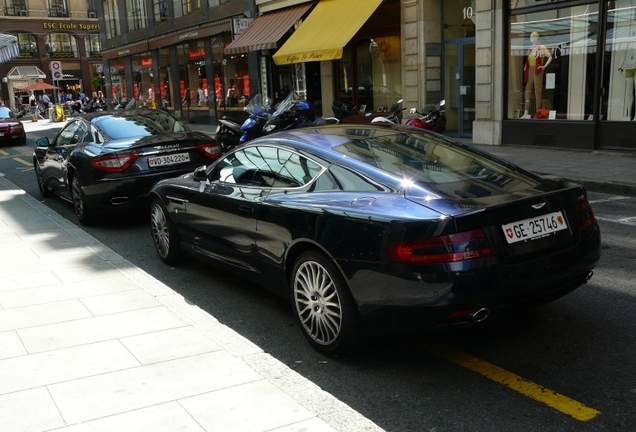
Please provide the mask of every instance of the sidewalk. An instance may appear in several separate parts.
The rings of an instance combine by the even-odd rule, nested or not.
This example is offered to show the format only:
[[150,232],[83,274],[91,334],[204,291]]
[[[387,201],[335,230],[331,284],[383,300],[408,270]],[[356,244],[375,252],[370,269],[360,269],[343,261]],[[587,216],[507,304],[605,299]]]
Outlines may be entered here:
[[[0,415],[0,431],[120,432],[229,431],[300,431],[317,432],[382,431],[378,426],[291,369],[116,253],[0,176]],[[52,136],[61,125],[38,121],[27,126],[30,133]]]

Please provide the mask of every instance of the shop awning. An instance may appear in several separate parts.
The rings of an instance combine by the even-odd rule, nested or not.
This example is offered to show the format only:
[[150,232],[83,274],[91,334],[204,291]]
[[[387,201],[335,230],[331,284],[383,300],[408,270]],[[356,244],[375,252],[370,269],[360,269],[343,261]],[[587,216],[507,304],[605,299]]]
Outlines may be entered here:
[[15,67],[10,70],[6,77],[9,79],[41,78],[42,79],[48,76],[41,70],[35,66],[21,66],[19,67]]
[[19,47],[17,41],[17,37],[15,36],[4,34],[0,34],[0,64],[5,63],[14,59],[19,58],[20,54]]
[[234,55],[253,51],[278,48],[278,42],[289,29],[300,20],[313,3],[309,2],[263,14],[255,19],[244,32],[225,48],[224,53],[227,55]]
[[382,2],[382,0],[321,0],[318,4],[299,27],[273,57],[276,64],[280,65],[316,61],[324,61],[342,58],[343,48],[360,29]]

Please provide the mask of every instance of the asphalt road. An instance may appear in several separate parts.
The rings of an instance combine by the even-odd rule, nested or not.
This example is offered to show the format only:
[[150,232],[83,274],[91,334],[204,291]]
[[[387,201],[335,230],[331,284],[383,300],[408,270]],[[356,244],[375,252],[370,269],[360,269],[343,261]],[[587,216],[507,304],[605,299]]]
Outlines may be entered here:
[[[481,326],[459,332],[422,336],[396,336],[375,338],[361,355],[345,358],[326,358],[310,348],[295,325],[288,303],[237,277],[196,262],[190,262],[175,268],[164,265],[156,256],[145,215],[111,216],[98,225],[85,230],[102,242],[268,352],[388,431],[484,431],[489,430],[540,431],[633,431],[636,427],[636,240],[636,198],[594,194],[589,196],[602,229],[603,257],[590,283],[554,303],[506,320],[486,322]],[[30,139],[26,147],[0,147],[0,173],[28,193],[41,199],[30,162],[34,140]],[[75,222],[72,206],[56,197],[43,201],[50,209]]]

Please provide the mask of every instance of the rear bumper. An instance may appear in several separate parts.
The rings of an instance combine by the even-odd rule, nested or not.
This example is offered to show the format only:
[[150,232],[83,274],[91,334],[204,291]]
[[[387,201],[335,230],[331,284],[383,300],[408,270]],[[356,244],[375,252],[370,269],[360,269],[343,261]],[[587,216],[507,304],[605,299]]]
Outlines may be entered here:
[[93,184],[83,186],[83,188],[88,206],[92,211],[101,212],[110,212],[129,211],[142,207],[147,201],[149,192],[154,184],[161,180],[175,177],[192,172],[193,168],[189,168],[159,173],[155,175],[147,175],[135,177],[121,178],[112,179],[106,178],[98,180]]
[[[349,279],[349,284],[363,319],[374,332],[414,332],[434,329],[439,327],[475,324],[466,312],[486,308],[490,317],[506,315],[523,309],[548,303],[562,297],[585,283],[600,258],[600,233],[592,229],[576,246],[550,255],[521,263],[504,265],[500,263],[479,266],[478,261],[460,271],[433,271],[422,268],[411,269],[409,275],[403,272],[399,275],[383,273],[371,268],[357,269]],[[345,264],[341,264],[347,273],[351,268]]]

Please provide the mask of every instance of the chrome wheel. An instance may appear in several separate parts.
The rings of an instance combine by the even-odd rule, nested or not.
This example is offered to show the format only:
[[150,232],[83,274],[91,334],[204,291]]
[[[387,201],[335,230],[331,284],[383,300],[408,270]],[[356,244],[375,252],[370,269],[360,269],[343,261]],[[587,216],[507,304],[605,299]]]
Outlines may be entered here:
[[155,198],[152,203],[150,212],[151,226],[151,233],[156,251],[163,262],[170,264],[176,264],[179,260],[180,256],[179,243],[179,237],[177,232],[167,214],[167,211],[159,199]]
[[339,336],[342,326],[342,307],[340,297],[336,286],[329,273],[320,263],[313,261],[306,261],[299,266],[295,273],[293,290],[296,311],[305,332],[317,343],[323,345],[333,344]]

